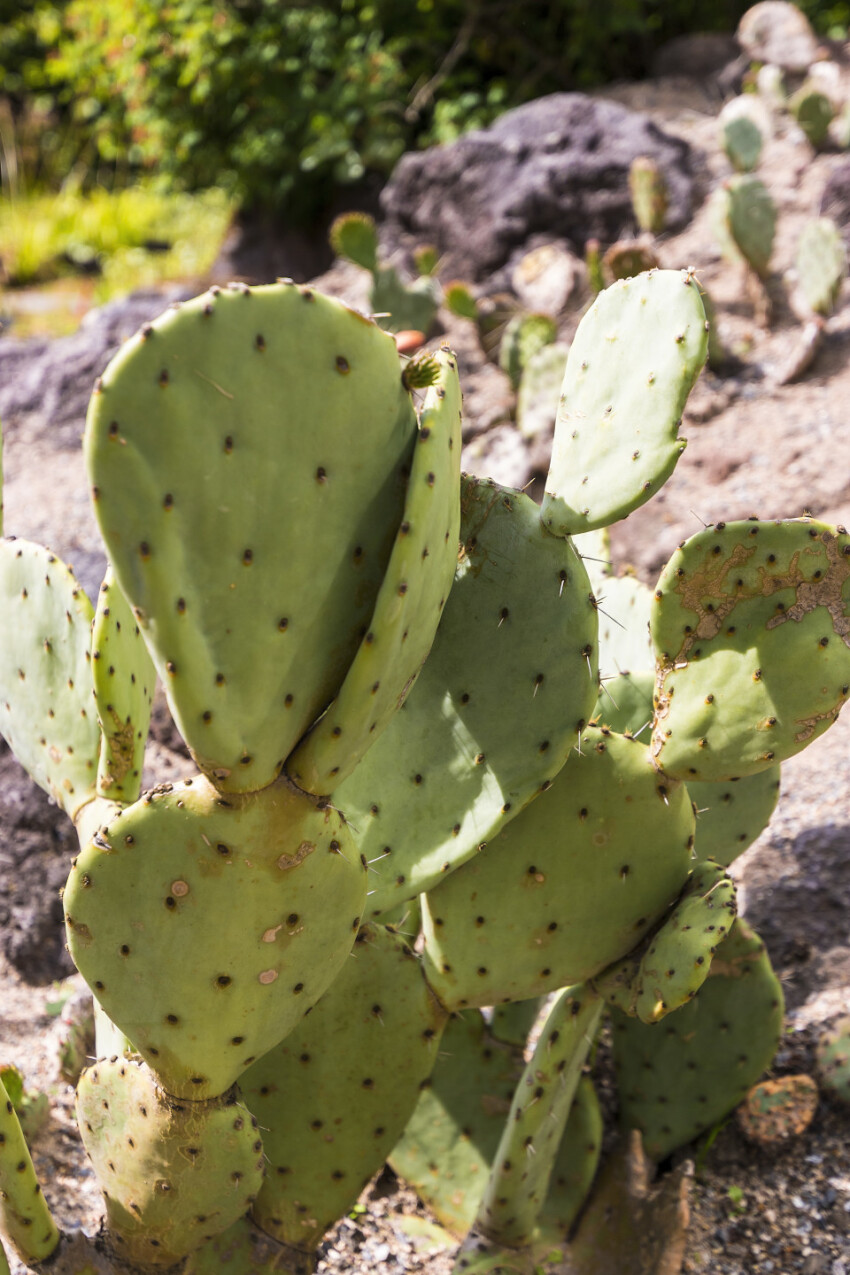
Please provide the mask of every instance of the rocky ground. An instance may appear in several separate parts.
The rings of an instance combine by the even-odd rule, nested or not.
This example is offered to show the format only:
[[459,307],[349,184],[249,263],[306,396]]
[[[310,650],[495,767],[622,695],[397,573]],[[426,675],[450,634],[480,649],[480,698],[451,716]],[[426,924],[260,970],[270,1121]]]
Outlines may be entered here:
[[[778,236],[767,290],[773,314],[766,324],[763,297],[748,289],[743,272],[720,258],[704,202],[684,230],[660,238],[656,247],[662,266],[694,268],[717,308],[719,332],[732,357],[726,374],[705,372],[692,397],[681,430],[689,446],[662,495],[613,530],[614,560],[651,582],[677,543],[706,523],[746,516],[789,517],[806,511],[832,522],[850,524],[850,296],[846,287],[812,369],[795,383],[782,384],[783,372],[802,338],[792,263],[801,225],[818,211],[829,176],[846,161],[838,151],[815,154],[798,131],[783,126],[768,143],[760,171],[779,208]],[[850,1007],[850,720],[846,717],[807,751],[784,766],[781,802],[771,826],[735,867],[745,913],[765,938],[788,999],[787,1035],[773,1068],[777,1075],[814,1071],[814,1041],[827,1024]],[[685,1271],[727,1275],[773,1274],[850,1275],[850,1113],[823,1099],[811,1128],[775,1151],[754,1149],[730,1119],[711,1144],[686,1149],[697,1160]],[[58,894],[71,835],[61,819],[6,755],[1,756],[0,817],[0,901],[2,1054],[52,1095],[51,1121],[34,1148],[47,1195],[62,1221],[95,1223],[97,1193],[75,1137],[71,1091],[57,1080],[47,1045],[51,980],[66,971]],[[78,446],[83,417],[64,409],[62,389],[54,391],[52,418],[35,410],[12,413],[4,453],[6,530],[49,543],[74,564],[88,589],[96,590],[102,567]],[[511,399],[504,376],[480,354],[472,325],[443,315],[445,333],[457,350],[466,394],[466,466],[515,486],[541,483],[549,439],[522,440],[510,420]],[[404,1271],[448,1275],[452,1255],[435,1232],[413,1238],[400,1219],[421,1209],[387,1171],[365,1192],[365,1210],[345,1220],[326,1242],[321,1270]],[[610,91],[609,96],[639,110],[694,148],[697,190],[703,196],[730,172],[718,145],[716,117],[722,97],[714,81],[669,79]],[[172,752],[168,721],[161,718],[151,756],[157,779],[172,778],[185,763]],[[589,295],[579,262],[574,265],[575,286],[558,319],[562,336],[569,341]],[[319,284],[365,305],[364,280],[350,267],[338,267]],[[162,309],[162,298],[144,298],[109,330],[111,341]],[[52,349],[47,348],[27,366],[32,403]],[[10,374],[3,353],[0,340],[0,375]]]

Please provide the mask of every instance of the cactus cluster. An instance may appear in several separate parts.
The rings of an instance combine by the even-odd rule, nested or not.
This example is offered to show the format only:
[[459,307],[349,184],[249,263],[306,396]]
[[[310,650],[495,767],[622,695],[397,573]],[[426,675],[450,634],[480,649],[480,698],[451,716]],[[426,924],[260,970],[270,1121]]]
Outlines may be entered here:
[[[97,1061],[84,1070],[76,1092],[79,1126],[107,1205],[102,1240],[59,1234],[41,1194],[11,1100],[0,1103],[0,1231],[29,1267],[50,1258],[55,1275],[170,1270],[185,1275],[303,1273],[313,1269],[318,1242],[389,1155],[460,1239],[458,1272],[560,1253],[593,1181],[602,1142],[600,1108],[585,1069],[603,1016],[611,1011],[623,1117],[659,1158],[724,1116],[770,1062],[782,1023],[782,995],[760,939],[739,919],[727,866],[764,825],[777,795],[778,765],[833,723],[850,685],[850,536],[813,520],[712,526],[677,551],[654,590],[605,570],[604,528],[650,499],[671,473],[685,445],[678,426],[708,348],[704,311],[691,273],[655,272],[607,288],[583,319],[567,362],[543,508],[522,493],[460,474],[461,395],[455,357],[443,347],[420,379],[405,373],[390,335],[340,303],[292,284],[213,291],[164,315],[125,346],[95,388],[84,442],[95,508],[111,564],[95,609],[55,555],[13,537],[0,542],[0,727],[28,769],[74,819],[80,843],[63,893],[69,948],[97,1003]],[[155,677],[199,769],[195,776],[140,792],[141,765]],[[628,644],[613,635],[618,620],[634,629]]]

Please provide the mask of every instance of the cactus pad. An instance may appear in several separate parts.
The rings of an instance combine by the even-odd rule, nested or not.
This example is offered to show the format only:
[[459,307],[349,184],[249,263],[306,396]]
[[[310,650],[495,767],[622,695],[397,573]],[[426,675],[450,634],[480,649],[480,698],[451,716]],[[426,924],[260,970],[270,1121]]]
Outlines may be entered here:
[[401,705],[426,658],[455,575],[460,518],[461,395],[454,355],[446,348],[439,352],[439,379],[426,393],[401,523],[366,633],[335,701],[290,758],[286,770],[301,788],[317,794],[330,794],[343,782]]
[[517,395],[516,414],[517,427],[525,438],[532,440],[549,437],[554,428],[564,371],[569,351],[568,346],[559,341],[541,348],[530,358],[524,371]]
[[518,389],[531,359],[541,350],[556,341],[557,325],[550,315],[540,313],[516,314],[506,326],[500,346],[499,357],[500,367],[508,376],[514,389]]
[[736,1113],[737,1121],[746,1138],[763,1147],[772,1148],[805,1131],[811,1123],[818,1107],[819,1095],[816,1083],[808,1074],[783,1076],[757,1084],[749,1092]]
[[824,316],[830,315],[834,309],[842,284],[847,273],[847,256],[842,237],[837,225],[830,218],[822,217],[808,222],[803,228],[797,248],[796,265],[798,279],[806,300],[813,311]]
[[669,192],[664,174],[656,160],[648,156],[638,156],[632,161],[629,171],[629,188],[635,218],[640,229],[651,234],[660,234],[664,229],[669,203]]
[[796,753],[830,726],[850,693],[850,537],[845,530],[805,519],[785,522],[743,521],[706,528],[672,556],[659,579],[651,633],[657,654],[656,715],[652,745],[655,761],[669,774],[688,779],[719,781],[759,772]]
[[774,765],[759,773],[726,783],[704,783],[689,781],[687,786],[697,814],[695,848],[699,860],[711,859],[727,867],[752,844],[768,823],[777,803],[780,787],[780,766]]
[[436,883],[446,871],[466,860],[559,771],[595,698],[595,618],[586,573],[570,546],[545,534],[530,498],[494,483],[466,479],[462,496],[462,549],[454,582],[429,659],[404,706],[334,798],[345,812],[370,867],[370,914],[374,916]]
[[76,858],[63,896],[71,954],[104,1009],[155,1071],[169,1094],[198,1099],[223,1093],[249,1064],[280,1042],[322,994],[346,959],[357,931],[365,894],[365,873],[344,823],[331,808],[320,808],[279,782],[254,796],[222,798],[206,779],[199,777],[153,791],[116,817]]
[[41,1191],[18,1117],[4,1085],[0,1079],[0,1227],[26,1265],[40,1261],[51,1255],[59,1240],[59,1235]]
[[394,1170],[414,1187],[444,1227],[462,1237],[473,1224],[523,1066],[522,1052],[498,1042],[490,1034],[479,1011],[468,1011],[452,1017],[444,1033],[430,1085],[423,1090],[416,1108],[389,1159]]
[[776,207],[764,183],[753,175],[743,174],[728,179],[712,198],[712,210],[716,231],[724,253],[728,258],[746,261],[762,280],[767,276],[773,247],[776,225]]
[[405,482],[416,434],[415,412],[402,384],[395,343],[370,321],[312,290],[284,284],[254,289],[215,290],[164,315],[124,346],[106,370],[89,411],[85,447],[98,519],[121,586],[142,628],[180,731],[202,767],[224,790],[256,790],[273,780],[289,752],[336,694],[368,624],[402,515]]
[[771,1062],[781,1034],[783,1018],[783,994],[759,937],[739,919],[716,953],[709,975],[696,997],[661,1022],[649,1025],[614,1010],[614,1050],[623,1126],[642,1130],[648,1155],[658,1161],[711,1126],[735,1107]]
[[370,215],[358,212],[343,213],[335,219],[329,230],[329,238],[330,246],[337,256],[345,259],[371,272],[377,270],[377,251],[378,243],[376,223]]
[[531,1244],[581,1073],[596,1033],[603,1002],[585,985],[565,989],[554,1001],[538,1041],[516,1089],[509,1114],[475,1224],[475,1230],[490,1240],[512,1248]]
[[818,1042],[817,1051],[818,1072],[822,1087],[828,1093],[845,1103],[850,1105],[850,1017],[845,1017],[837,1022],[831,1030],[825,1033]]
[[689,273],[656,271],[616,284],[602,292],[581,321],[567,363],[552,458],[541,515],[548,530],[559,536],[586,531],[619,520],[650,498],[669,477],[686,444],[677,434],[686,399],[705,361],[707,345],[705,318],[698,287]]
[[95,796],[100,733],[92,699],[90,647],[91,604],[70,569],[48,550],[22,539],[0,540],[0,731],[32,778],[72,817]]
[[99,796],[129,804],[139,797],[156,674],[135,617],[114,579],[113,570],[109,568],[101,586],[92,629],[92,675],[97,713],[101,731],[101,744],[97,783]]
[[239,1084],[246,1103],[261,1125],[268,1164],[264,1183],[251,1214],[265,1232],[282,1241],[308,1250],[316,1245],[327,1227],[350,1209],[400,1137],[433,1068],[447,1016],[427,987],[417,958],[405,943],[382,927],[370,925],[361,929],[350,959],[309,1016],[285,1040],[247,1071]]
[[604,972],[594,983],[595,988],[618,1008],[646,1023],[654,1023],[693,999],[708,975],[713,955],[730,930],[736,915],[735,886],[721,867],[712,863],[700,863],[693,871],[680,900],[652,938],[645,951]]
[[529,998],[590,977],[630,951],[677,897],[688,874],[694,822],[691,803],[683,786],[660,782],[652,768],[647,746],[604,730],[588,729],[547,792],[540,795],[477,856],[454,872],[424,898],[425,973],[441,1000],[451,1008]]
[[83,1072],[77,1091],[77,1119],[82,1138],[104,1192],[110,1237],[122,1261],[154,1266],[171,1266],[205,1240],[230,1226],[247,1210],[260,1188],[264,1169],[263,1146],[257,1123],[234,1094],[208,1103],[180,1102],[166,1096],[146,1066],[122,1059],[100,1060]]

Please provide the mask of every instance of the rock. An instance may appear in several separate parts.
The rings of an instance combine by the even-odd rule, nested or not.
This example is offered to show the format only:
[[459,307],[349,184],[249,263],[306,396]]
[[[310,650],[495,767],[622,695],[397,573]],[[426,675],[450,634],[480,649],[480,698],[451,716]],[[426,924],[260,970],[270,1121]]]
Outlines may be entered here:
[[610,101],[593,99],[575,92],[547,96],[508,112],[487,129],[468,133],[451,144],[403,156],[383,193],[382,204],[386,218],[381,237],[386,249],[406,249],[427,238],[443,256],[443,274],[478,281],[500,268],[535,235],[563,237],[580,254],[588,237],[612,242],[634,225],[628,183],[629,164],[638,154],[654,157],[662,167],[670,190],[669,229],[681,228],[690,219],[693,195],[690,149],[686,142],[668,136],[644,116]]
[[528,310],[556,315],[565,309],[569,300],[583,281],[586,273],[585,265],[562,243],[553,240],[521,254],[511,268],[511,286],[522,304]]
[[762,0],[746,12],[740,22],[737,33],[738,42],[752,61],[774,64],[792,72],[804,72],[820,55],[820,46],[811,25],[797,6],[785,0]]

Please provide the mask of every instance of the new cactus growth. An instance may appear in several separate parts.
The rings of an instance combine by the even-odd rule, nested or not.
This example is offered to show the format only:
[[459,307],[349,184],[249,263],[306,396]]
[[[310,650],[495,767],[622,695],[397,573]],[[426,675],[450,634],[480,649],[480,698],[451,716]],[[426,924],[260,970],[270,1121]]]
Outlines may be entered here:
[[[55,1275],[142,1275],[309,1275],[321,1237],[389,1153],[460,1239],[477,1222],[456,1269],[479,1270],[560,1254],[595,1173],[601,1140],[599,1105],[581,1071],[605,1000],[614,1003],[623,1113],[661,1157],[726,1112],[769,1064],[782,1022],[781,994],[760,941],[734,915],[734,893],[723,868],[758,831],[776,798],[777,764],[834,722],[850,686],[850,544],[845,530],[814,522],[717,524],[679,548],[652,591],[610,573],[605,527],[649,499],[676,465],[682,409],[707,352],[704,312],[691,273],[653,272],[606,290],[583,319],[568,359],[543,510],[520,492],[459,474],[461,392],[451,350],[402,367],[391,336],[346,307],[294,284],[212,291],[156,320],[123,348],[95,388],[84,447],[110,567],[95,610],[57,557],[23,540],[0,541],[0,727],[32,774],[75,821],[80,844],[63,892],[69,948],[95,998],[96,1058],[77,1088],[80,1128],[107,1202],[103,1242],[59,1233],[42,1198],[12,1102],[0,1091],[0,1231],[30,1268],[50,1257]],[[138,793],[155,669],[201,774]],[[527,1066],[520,1045],[547,993],[559,993]],[[371,263],[367,224],[349,224],[349,254]]]
[[639,156],[632,161],[629,171],[629,186],[635,218],[641,231],[657,235],[664,230],[669,203],[669,194],[665,177],[657,161],[647,156]]

